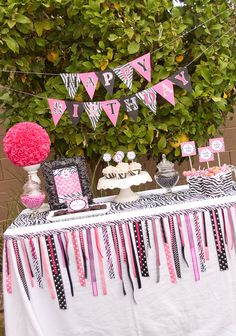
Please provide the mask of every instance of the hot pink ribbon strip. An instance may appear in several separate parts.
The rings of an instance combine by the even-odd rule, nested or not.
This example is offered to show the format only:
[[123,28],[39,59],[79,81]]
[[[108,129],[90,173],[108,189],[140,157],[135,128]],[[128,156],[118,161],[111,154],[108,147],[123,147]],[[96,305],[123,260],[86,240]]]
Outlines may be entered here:
[[76,235],[76,231],[72,231],[71,233],[73,246],[76,260],[78,271],[79,278],[81,286],[86,286],[85,278],[84,273],[83,265],[82,263],[80,251],[78,241]]
[[103,256],[101,252],[101,246],[99,236],[98,228],[94,228],[95,238],[96,242],[98,259],[100,274],[102,286],[103,295],[107,295],[107,289],[106,285],[104,269],[103,260]]
[[134,277],[136,278],[137,276],[135,268],[134,258],[132,248],[131,240],[128,224],[125,224],[126,231],[128,243],[130,254],[132,268]]
[[53,300],[56,298],[55,290],[53,284],[52,278],[51,278],[47,262],[46,258],[46,254],[43,245],[44,247],[44,238],[42,237],[40,237],[40,247],[42,262],[43,267],[46,277],[47,282],[50,295]]
[[196,252],[195,250],[195,246],[194,242],[192,229],[191,225],[190,216],[189,214],[185,214],[184,217],[185,217],[185,221],[187,228],[188,237],[190,249],[192,260],[193,267],[195,279],[195,281],[199,281],[200,279],[200,274],[198,265]]
[[11,294],[12,294],[12,282],[10,266],[9,257],[9,249],[7,241],[4,242],[5,259],[5,270],[6,278],[5,276],[6,282],[6,288],[8,293]]
[[34,281],[32,276],[32,272],[30,266],[28,258],[25,244],[24,239],[22,239],[20,240],[23,253],[25,263],[28,274],[32,288],[34,287]]

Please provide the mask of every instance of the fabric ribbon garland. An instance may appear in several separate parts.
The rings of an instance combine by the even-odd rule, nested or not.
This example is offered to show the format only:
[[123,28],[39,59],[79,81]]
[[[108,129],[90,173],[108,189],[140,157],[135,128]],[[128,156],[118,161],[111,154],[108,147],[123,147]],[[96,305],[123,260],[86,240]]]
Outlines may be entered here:
[[182,227],[181,219],[179,214],[177,215],[176,215],[178,227],[179,235],[181,243],[181,247],[182,257],[187,266],[188,268],[189,266],[189,265],[186,259],[185,254],[185,243]]
[[82,263],[80,251],[78,242],[77,237],[76,231],[74,229],[71,233],[72,238],[72,242],[74,250],[78,272],[79,279],[81,286],[86,286],[85,278],[84,273],[84,269]]
[[160,258],[159,247],[157,234],[156,225],[155,219],[153,217],[152,222],[152,226],[154,241],[155,248],[156,254],[156,263],[157,279],[157,283],[159,283],[160,279],[160,264],[161,266]]
[[109,276],[110,279],[114,279],[115,277],[114,267],[113,264],[111,250],[108,234],[108,231],[106,226],[103,226],[102,229],[103,239],[105,247],[106,257],[107,257],[107,261]]
[[136,245],[139,260],[139,264],[141,269],[141,275],[144,277],[148,277],[149,275],[149,273],[147,263],[145,248],[143,235],[142,226],[140,221],[135,221],[137,222],[133,222],[133,226],[134,234]]
[[35,246],[33,241],[34,240],[30,238],[29,240],[29,244],[31,249],[31,255],[32,257],[34,270],[36,279],[38,283],[39,287],[43,288],[42,278],[40,270],[38,258],[36,253]]
[[90,269],[91,281],[93,296],[98,296],[98,290],[96,276],[94,258],[93,247],[92,242],[91,229],[87,229],[86,231],[88,250],[89,259]]
[[139,290],[141,287],[142,289],[141,279],[138,266],[138,263],[136,259],[134,247],[134,244],[132,240],[129,224],[125,224],[126,230],[128,241],[130,253],[132,266],[134,277],[137,278],[137,282]]
[[8,293],[11,294],[12,294],[12,282],[10,266],[9,258],[8,241],[5,241],[4,244],[3,250],[5,254],[5,259],[4,257],[5,262],[5,266],[6,282],[6,288]]
[[204,253],[203,249],[201,233],[200,228],[199,217],[197,213],[194,213],[193,215],[194,223],[194,227],[197,240],[198,250],[199,257],[200,263],[200,268],[201,272],[205,272],[206,270],[206,265]]
[[34,274],[33,274],[29,260],[29,258],[25,244],[25,243],[24,239],[22,239],[20,240],[23,253],[24,259],[24,260],[28,274],[29,280],[30,278],[30,282],[32,289],[34,286],[34,279],[33,281]]
[[173,217],[171,216],[168,217],[169,223],[170,232],[171,242],[172,252],[173,254],[175,267],[176,273],[178,278],[181,278],[181,273],[179,257],[178,248],[176,238],[175,229],[173,219]]
[[104,268],[103,261],[103,256],[101,250],[101,246],[99,236],[98,228],[95,228],[94,231],[96,244],[98,257],[99,265],[100,276],[102,284],[102,287],[103,295],[107,295],[107,288],[105,278]]
[[189,244],[191,254],[193,269],[194,271],[195,281],[199,281],[200,280],[200,276],[198,264],[197,257],[196,253],[194,240],[193,235],[191,224],[190,217],[189,213],[184,215],[187,229]]

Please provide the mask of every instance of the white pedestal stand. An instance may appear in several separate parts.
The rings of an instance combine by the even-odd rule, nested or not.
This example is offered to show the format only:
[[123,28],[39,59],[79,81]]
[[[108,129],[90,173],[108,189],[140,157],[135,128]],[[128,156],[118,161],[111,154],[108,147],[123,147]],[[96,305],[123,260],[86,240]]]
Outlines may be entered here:
[[98,182],[97,189],[100,190],[120,188],[120,193],[113,199],[117,203],[121,203],[134,201],[138,199],[139,197],[140,196],[131,190],[131,186],[135,185],[139,185],[143,183],[150,182],[152,181],[152,179],[148,172],[144,171],[141,171],[140,174],[136,175],[130,175],[127,177],[123,179],[119,179],[115,178],[108,179],[104,177],[100,178]]
[[37,174],[38,171],[40,167],[40,164],[36,164],[34,165],[28,166],[24,166],[23,168],[26,172],[27,170],[28,175],[31,176],[31,180],[38,183],[39,184],[41,183],[40,179]]

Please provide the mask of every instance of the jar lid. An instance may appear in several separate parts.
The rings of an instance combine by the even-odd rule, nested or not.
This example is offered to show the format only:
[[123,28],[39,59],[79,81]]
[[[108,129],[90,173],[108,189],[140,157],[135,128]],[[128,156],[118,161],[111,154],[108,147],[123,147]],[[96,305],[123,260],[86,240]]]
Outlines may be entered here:
[[164,154],[162,154],[162,159],[160,163],[158,164],[157,165],[158,170],[161,171],[175,171],[174,166],[174,164],[168,160],[166,159],[166,155]]

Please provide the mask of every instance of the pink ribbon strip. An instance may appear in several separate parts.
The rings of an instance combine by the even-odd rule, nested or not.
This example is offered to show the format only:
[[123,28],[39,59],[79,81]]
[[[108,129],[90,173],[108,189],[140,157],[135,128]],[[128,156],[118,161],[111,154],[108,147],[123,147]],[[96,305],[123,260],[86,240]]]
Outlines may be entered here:
[[46,255],[45,251],[43,247],[44,243],[44,241],[43,237],[39,237],[40,241],[40,245],[41,255],[43,267],[46,277],[47,282],[50,295],[53,300],[56,298],[55,290],[54,289],[53,282],[51,278],[48,266],[46,259]]
[[6,285],[7,292],[10,294],[12,294],[12,283],[11,274],[9,258],[9,250],[8,243],[6,240],[4,243],[5,259],[5,263]]
[[88,250],[90,269],[91,280],[92,286],[93,296],[98,296],[98,290],[96,276],[94,260],[94,256],[92,242],[91,229],[87,229],[86,231],[87,239]]
[[214,223],[215,230],[216,234],[217,246],[217,251],[221,253],[222,252],[221,249],[221,245],[219,232],[217,224],[216,216],[215,211],[212,211]]
[[[231,208],[227,208],[228,216],[230,224],[230,230],[232,242],[231,245],[231,251],[234,247],[236,253],[236,242],[235,231],[233,221],[232,215]],[[236,215],[236,210],[234,206],[235,213]]]
[[126,231],[128,243],[130,254],[132,268],[134,277],[136,278],[137,276],[135,268],[134,258],[132,248],[131,240],[128,224],[125,224]]
[[118,227],[120,235],[122,247],[123,259],[125,264],[127,261],[127,257],[126,253],[125,244],[124,236],[122,226],[123,225],[119,224]]
[[80,282],[81,286],[86,286],[86,284],[85,279],[83,266],[81,258],[80,251],[77,238],[76,235],[76,231],[72,231],[71,233],[73,246],[76,260],[78,272]]
[[161,227],[162,237],[164,248],[165,253],[166,257],[167,265],[170,277],[170,279],[172,283],[176,283],[177,279],[175,272],[174,266],[173,262],[170,248],[168,242],[167,237],[165,231],[164,223],[163,218],[160,218],[160,223]]
[[156,225],[155,218],[152,218],[152,226],[154,241],[155,248],[156,254],[156,259],[157,275],[157,282],[161,281],[160,280],[160,272],[159,268],[161,264],[160,261],[160,257],[158,241],[157,233],[156,229]]
[[21,239],[20,242],[21,242],[21,246],[23,251],[23,255],[25,260],[25,263],[28,274],[32,288],[34,287],[34,283],[32,275],[32,273],[28,258],[25,244],[24,239]]
[[190,216],[189,214],[185,214],[184,217],[185,217],[185,221],[187,228],[188,237],[191,254],[193,267],[194,272],[195,280],[196,281],[200,280],[200,274],[197,259],[194,242],[192,229],[190,220]]
[[181,239],[181,243],[184,248],[185,245],[184,237],[183,233],[181,221],[180,216],[179,214],[176,215],[177,221],[177,222],[179,229]]
[[100,274],[102,286],[103,295],[107,295],[107,290],[105,278],[104,269],[103,260],[103,256],[101,252],[101,246],[99,236],[98,228],[94,228],[95,237],[97,249],[98,254],[98,258]]
[[119,277],[122,281],[122,273],[120,261],[118,246],[117,236],[116,233],[115,226],[111,226],[112,234],[113,237],[115,250],[117,263]]

